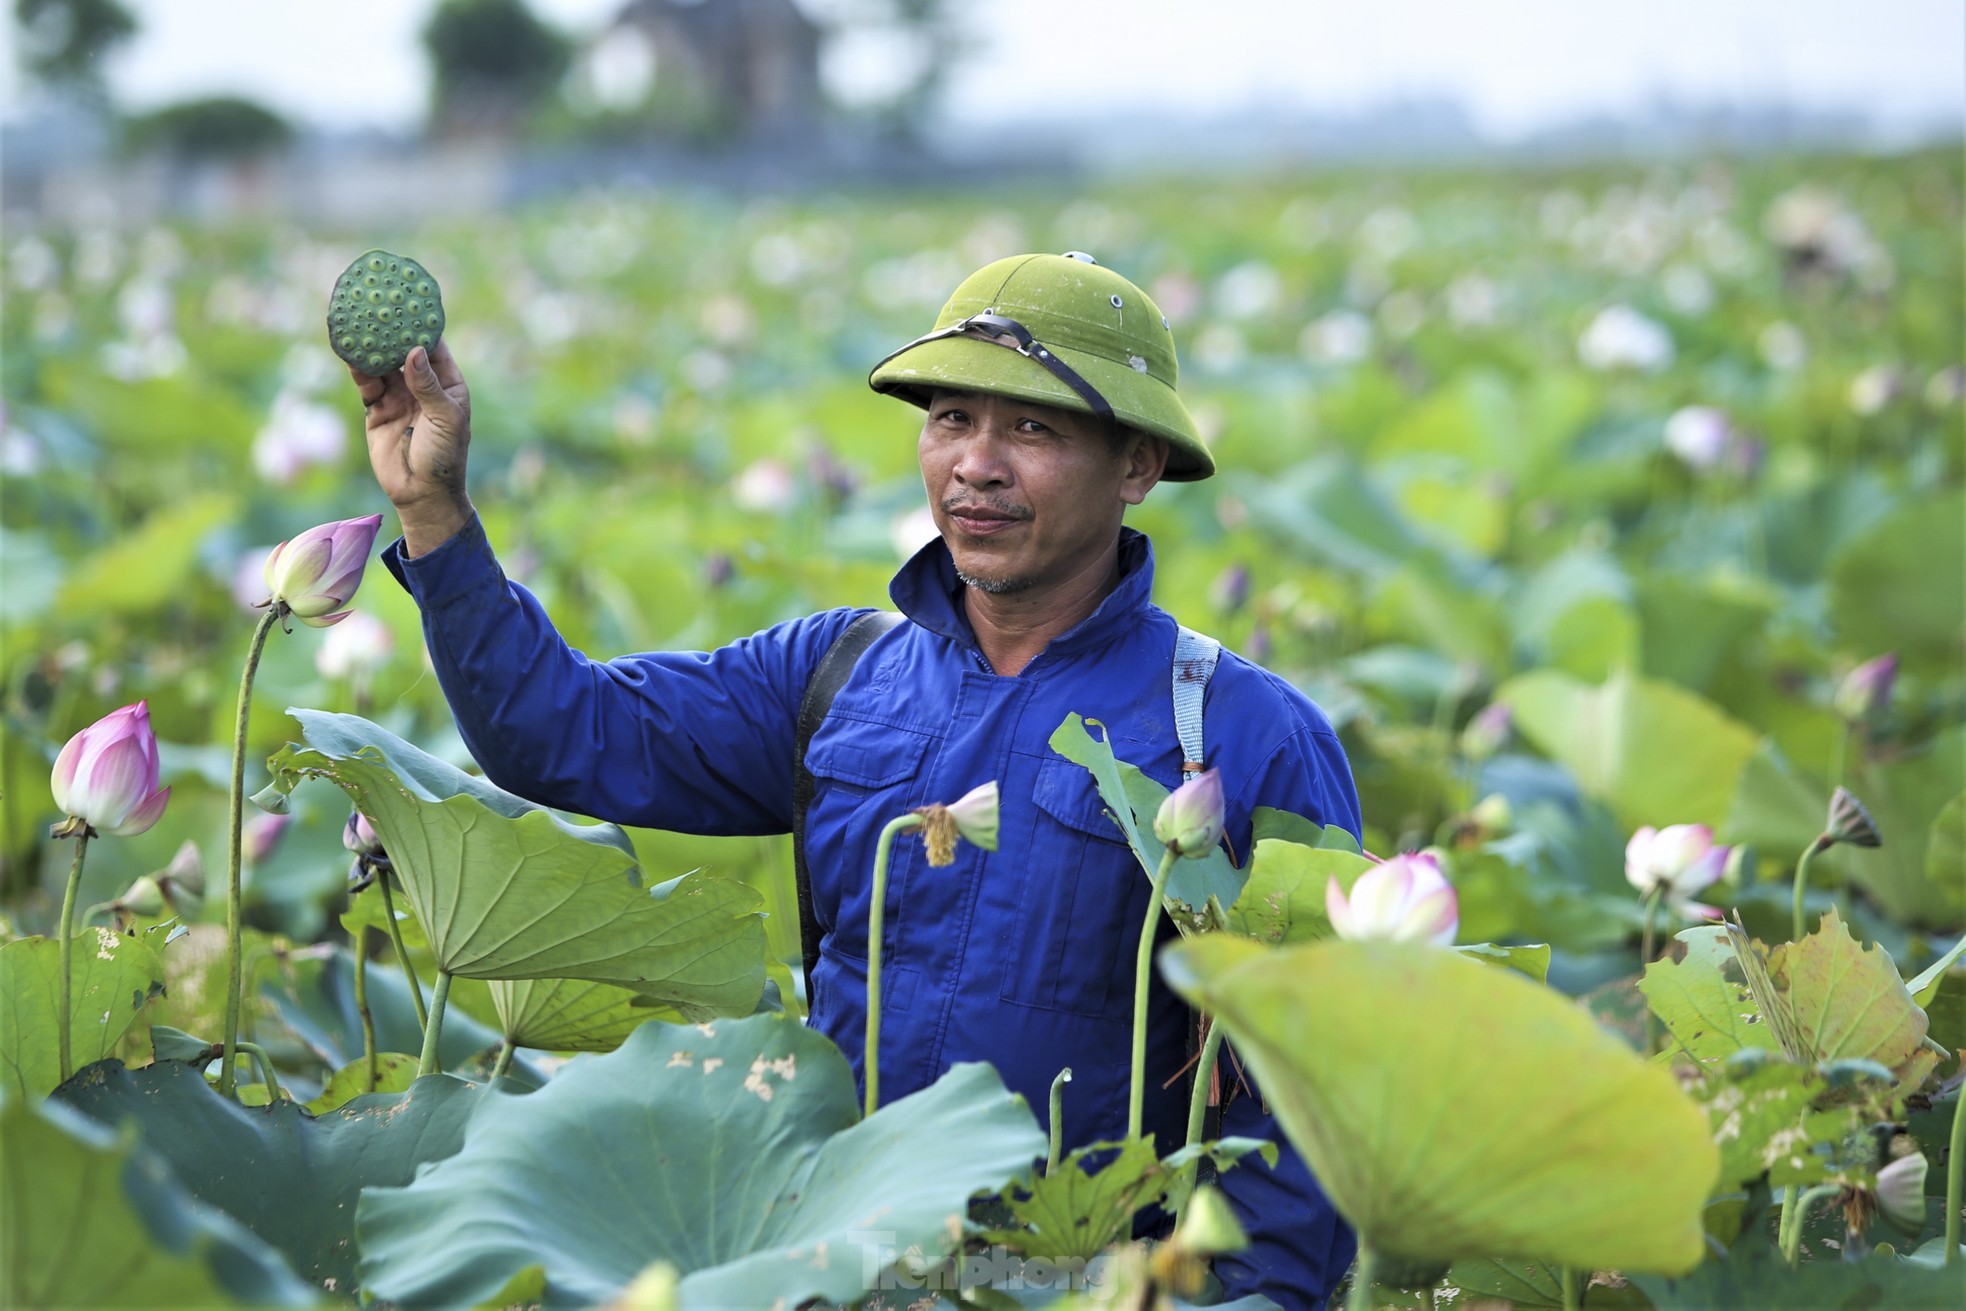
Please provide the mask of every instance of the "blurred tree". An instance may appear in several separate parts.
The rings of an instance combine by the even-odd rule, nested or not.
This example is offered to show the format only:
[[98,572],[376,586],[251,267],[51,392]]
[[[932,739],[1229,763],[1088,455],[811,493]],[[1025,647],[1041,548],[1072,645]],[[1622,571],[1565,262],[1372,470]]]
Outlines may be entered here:
[[433,125],[439,132],[506,132],[555,95],[572,59],[573,46],[567,37],[535,16],[524,0],[442,0],[422,31],[422,40],[434,67]]
[[959,18],[960,8],[948,0],[806,0],[807,6],[819,14],[829,33],[829,90],[845,109],[870,115],[885,132],[901,138],[917,137],[953,64],[962,57],[969,40]]
[[128,40],[139,29],[136,19],[119,0],[16,0],[15,14],[20,32],[21,56],[26,71],[45,84],[77,91],[89,97],[104,97],[102,57],[115,46]]
[[294,131],[285,119],[263,105],[239,97],[217,96],[175,103],[131,119],[125,129],[125,142],[130,148],[142,151],[159,151],[187,161],[241,161],[274,153],[290,142]]

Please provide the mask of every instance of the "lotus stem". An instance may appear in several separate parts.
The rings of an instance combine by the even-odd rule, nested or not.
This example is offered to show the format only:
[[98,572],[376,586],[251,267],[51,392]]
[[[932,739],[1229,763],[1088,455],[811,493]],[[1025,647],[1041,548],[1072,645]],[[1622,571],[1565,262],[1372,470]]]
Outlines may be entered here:
[[430,1004],[429,1017],[425,1025],[424,1038],[417,1078],[442,1073],[438,1052],[442,1024],[452,977],[450,973],[440,968]]
[[397,919],[389,883],[393,872],[385,871],[378,875],[377,882],[382,894],[386,924],[399,967],[408,981],[419,1025],[428,1028],[428,1016],[419,977],[408,955]]
[[1362,1238],[1359,1244],[1346,1306],[1348,1311],[1373,1311],[1374,1300],[1373,1293],[1377,1261],[1376,1254]]
[[72,984],[71,979],[74,906],[83,870],[88,837],[86,829],[76,835],[77,844],[65,888],[59,927],[59,1028],[58,1045],[61,1080],[65,1082],[74,1074],[71,1039],[72,1013]]
[[1958,1262],[1961,1237],[1961,1209],[1966,1200],[1962,1195],[1962,1185],[1966,1180],[1966,1086],[1962,1086],[1956,1101],[1950,1135],[1947,1174],[1944,1264],[1949,1267]]
[[[1205,1126],[1207,1109],[1214,1082],[1214,1074],[1225,1032],[1220,1023],[1211,1017],[1196,1068],[1188,1113],[1185,1146],[1192,1146],[1201,1141]],[[1198,1177],[1201,1162],[1197,1161],[1185,1168],[1190,1186],[1187,1194],[1176,1209],[1177,1225],[1191,1195],[1194,1182]]]
[[252,686],[269,631],[286,610],[284,603],[271,603],[254,631],[241,679],[236,710],[229,811],[227,915],[228,978],[219,1093],[233,1097],[243,977],[242,940],[242,886],[244,779],[244,756],[248,731]]
[[1565,1265],[1561,1271],[1561,1291],[1563,1311],[1579,1311],[1580,1304],[1578,1272],[1573,1266]]
[[878,1107],[878,1057],[880,1022],[880,979],[885,899],[889,859],[893,840],[899,833],[918,828],[923,824],[921,815],[910,814],[895,818],[886,824],[878,837],[873,868],[869,926],[864,1068],[864,1115],[871,1116]]
[[500,1052],[490,1073],[490,1079],[494,1081],[507,1075],[513,1062],[516,1049],[516,1041],[508,1034],[504,1040]]
[[1801,1192],[1793,1207],[1794,1214],[1792,1221],[1785,1211],[1784,1220],[1788,1225],[1783,1242],[1783,1257],[1790,1266],[1797,1265],[1801,1238],[1808,1208],[1821,1197],[1834,1195],[1840,1191],[1841,1185],[1831,1183],[1813,1186]]
[[1127,1138],[1136,1138],[1142,1135],[1148,998],[1155,931],[1161,915],[1166,882],[1179,855],[1171,846],[1164,854],[1152,883],[1149,905],[1137,948],[1128,1129]]
[[[1641,977],[1653,959],[1655,939],[1656,914],[1665,890],[1665,885],[1661,884],[1654,887],[1647,895],[1644,907],[1644,922],[1641,951]],[[1655,1013],[1648,1004],[1645,1009],[1644,1050],[1648,1055],[1655,1050],[1659,1037],[1659,1022]]]
[[1852,735],[1852,729],[1848,720],[1844,720],[1836,739],[1829,779],[1829,786],[1832,793],[1843,784],[1849,742]]
[[1792,941],[1800,942],[1804,936],[1804,900],[1807,883],[1807,872],[1809,864],[1817,853],[1833,845],[1833,839],[1826,833],[1818,836],[1802,854],[1798,861],[1794,877],[1792,916]]
[[373,1017],[368,1003],[366,979],[366,927],[357,927],[354,936],[354,990],[356,1007],[363,1031],[366,1092],[375,1092],[378,1079],[377,1049]]
[[1063,1140],[1062,1115],[1063,1088],[1072,1078],[1071,1067],[1063,1067],[1051,1084],[1049,1099],[1049,1138],[1046,1171],[1047,1176],[1056,1171],[1062,1158]]
[[274,1069],[269,1056],[262,1047],[254,1043],[242,1040],[237,1044],[240,1051],[249,1055],[253,1058],[261,1080],[267,1091],[269,1104],[279,1100],[281,1095]]

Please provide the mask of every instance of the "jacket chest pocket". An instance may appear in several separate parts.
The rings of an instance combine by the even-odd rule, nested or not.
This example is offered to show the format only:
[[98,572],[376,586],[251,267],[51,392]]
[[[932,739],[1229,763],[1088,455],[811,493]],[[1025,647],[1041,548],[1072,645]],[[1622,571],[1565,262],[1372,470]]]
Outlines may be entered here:
[[[873,852],[879,832],[888,821],[920,804],[915,781],[937,740],[929,734],[835,716],[831,716],[809,745],[805,763],[817,786],[807,812],[807,853],[816,915],[831,949],[865,960]],[[893,942],[896,881],[891,863],[889,887],[889,943]]]
[[1001,944],[1004,960],[1000,998],[1011,1003],[1130,1023],[1134,957],[1149,886],[1132,851],[1099,798],[1088,770],[1070,761],[1051,759],[1037,762],[1029,857],[1016,872],[1018,911]]

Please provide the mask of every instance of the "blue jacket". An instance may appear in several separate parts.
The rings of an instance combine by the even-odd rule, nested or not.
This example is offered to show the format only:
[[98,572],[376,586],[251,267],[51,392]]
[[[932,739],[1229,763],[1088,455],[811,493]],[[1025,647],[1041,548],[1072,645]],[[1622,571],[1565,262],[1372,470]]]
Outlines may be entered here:
[[[858,1071],[864,1044],[866,942],[874,839],[887,819],[998,779],[1003,827],[995,854],[960,843],[953,867],[929,868],[921,842],[898,841],[891,857],[883,962],[882,1092],[891,1100],[928,1085],[957,1061],[988,1060],[1043,1118],[1058,1068],[1073,1067],[1062,1108],[1068,1146],[1124,1136],[1129,1079],[1133,961],[1151,887],[1081,767],[1053,753],[1047,740],[1071,712],[1105,723],[1116,755],[1170,788],[1181,780],[1170,684],[1176,621],[1152,603],[1153,553],[1144,535],[1124,530],[1120,582],[1092,616],[1051,642],[1016,678],[995,675],[977,645],[946,548],[934,540],[896,575],[890,595],[909,620],[879,638],[856,666],[807,752],[818,787],[807,818],[814,912],[824,933],[809,1022],[836,1041]],[[645,653],[598,663],[567,647],[533,596],[505,579],[476,520],[448,544],[411,560],[394,544],[383,559],[420,604],[430,656],[465,740],[492,781],[542,804],[633,826],[709,834],[779,834],[790,830],[795,721],[800,698],[821,655],[860,611],[840,609],[788,622],[707,653]],[[1222,773],[1232,849],[1247,860],[1253,807],[1265,804],[1359,831],[1357,796],[1341,746],[1321,710],[1281,678],[1225,651],[1204,701],[1208,764]],[[1263,1292],[1287,1308],[1316,1305],[1349,1265],[1354,1241],[1256,1096],[1239,1096],[1225,1111],[1224,1132],[1272,1138],[1283,1150],[1274,1172],[1255,1158],[1221,1176],[1221,1187],[1253,1241],[1248,1252],[1215,1263],[1230,1293]],[[1161,1088],[1187,1061],[1187,1009],[1156,977],[1151,997],[1145,1121],[1164,1154],[1183,1141],[1186,1080]]]

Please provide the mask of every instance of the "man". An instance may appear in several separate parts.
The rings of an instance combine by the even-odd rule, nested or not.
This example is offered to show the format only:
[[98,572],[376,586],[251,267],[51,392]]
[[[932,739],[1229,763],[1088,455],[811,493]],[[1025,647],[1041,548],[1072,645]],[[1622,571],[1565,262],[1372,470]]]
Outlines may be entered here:
[[[960,847],[955,866],[930,869],[919,843],[896,846],[885,907],[882,1078],[889,1099],[926,1086],[956,1061],[987,1060],[1037,1109],[1060,1066],[1075,1070],[1062,1108],[1068,1144],[1124,1136],[1129,1079],[1133,959],[1150,887],[1082,768],[1049,750],[1048,738],[1071,712],[1102,722],[1117,755],[1170,787],[1182,777],[1171,691],[1176,622],[1151,603],[1152,548],[1121,520],[1161,480],[1207,478],[1214,465],[1175,389],[1177,360],[1165,318],[1138,287],[1082,256],[1032,255],[994,262],[958,286],[932,331],[875,366],[871,386],[925,408],[917,452],[939,536],[902,568],[890,592],[907,621],[878,637],[854,666],[805,754],[817,786],[807,814],[806,848],[821,950],[812,978],[809,1021],[861,1064],[872,846],[885,820],[998,779],[1002,789],[1000,850]],[[504,580],[465,495],[470,400],[443,344],[383,380],[360,376],[372,465],[405,530],[384,560],[421,604],[431,656],[465,739],[493,781],[542,803],[632,825],[711,833],[784,833],[792,824],[796,713],[816,665],[859,612],[840,609],[783,624],[710,653],[648,653],[597,663],[566,647],[533,597]],[[1358,831],[1357,798],[1341,748],[1321,711],[1284,681],[1226,652],[1206,688],[1206,755],[1225,783],[1231,846],[1247,858],[1253,807],[1271,805]],[[1254,1095],[1229,1103],[1223,1131],[1271,1138],[1284,1148],[1277,1170],[1254,1160],[1224,1174],[1221,1186],[1253,1240],[1249,1252],[1216,1262],[1230,1293],[1263,1292],[1287,1307],[1316,1305],[1349,1264],[1353,1240]],[[1184,1136],[1188,1014],[1158,979],[1152,991],[1145,1122],[1165,1154]]]

